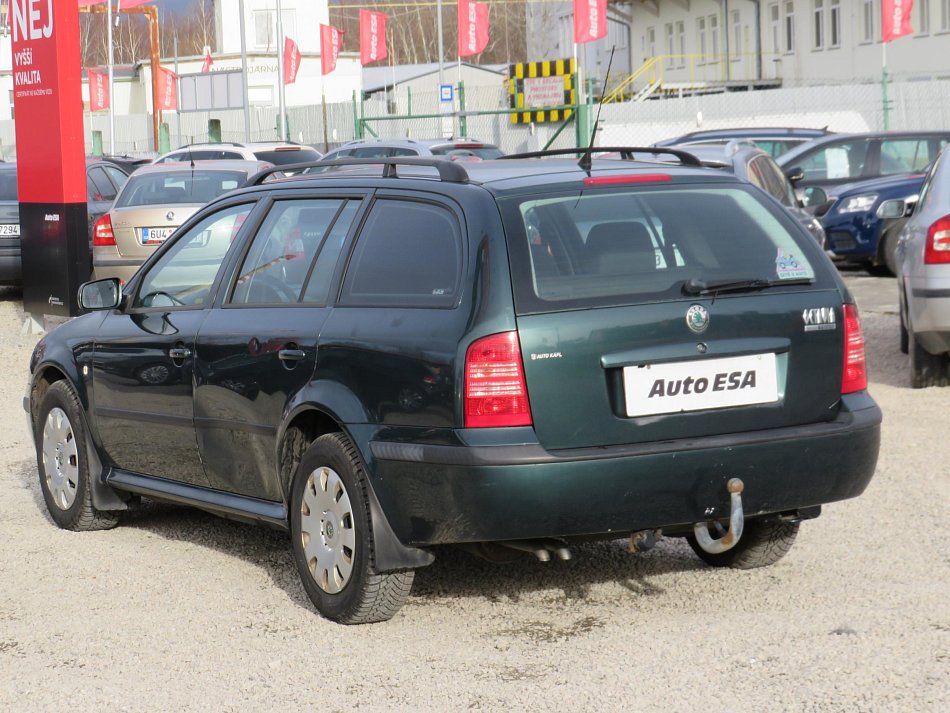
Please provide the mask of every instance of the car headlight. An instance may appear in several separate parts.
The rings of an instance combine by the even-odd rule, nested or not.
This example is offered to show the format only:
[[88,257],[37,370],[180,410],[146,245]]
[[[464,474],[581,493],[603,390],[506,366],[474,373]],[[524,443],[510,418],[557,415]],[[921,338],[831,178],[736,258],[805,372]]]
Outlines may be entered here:
[[878,197],[878,194],[872,193],[854,196],[843,200],[838,210],[839,213],[846,213],[865,212],[871,209]]

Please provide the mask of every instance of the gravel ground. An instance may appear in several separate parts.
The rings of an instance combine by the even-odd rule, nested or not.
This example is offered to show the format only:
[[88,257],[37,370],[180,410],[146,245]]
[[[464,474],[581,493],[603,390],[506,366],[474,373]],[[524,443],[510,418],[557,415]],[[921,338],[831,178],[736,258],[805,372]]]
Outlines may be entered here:
[[804,524],[791,554],[774,567],[745,572],[708,569],[679,540],[664,540],[650,553],[629,556],[622,541],[578,547],[569,563],[490,565],[453,550],[442,551],[433,567],[418,572],[410,601],[391,623],[340,628],[314,614],[295,573],[286,534],[231,522],[184,508],[147,501],[112,532],[72,533],[57,529],[45,512],[21,404],[34,337],[20,333],[23,320],[18,294],[0,290],[0,363],[7,364],[0,388],[0,639],[0,711],[114,710],[369,710],[878,711],[950,711],[950,549],[950,439],[945,437],[950,389],[909,390],[906,357],[898,352],[893,280],[849,276],[862,307],[874,396],[886,414],[878,473],[862,498],[827,506],[821,518]]

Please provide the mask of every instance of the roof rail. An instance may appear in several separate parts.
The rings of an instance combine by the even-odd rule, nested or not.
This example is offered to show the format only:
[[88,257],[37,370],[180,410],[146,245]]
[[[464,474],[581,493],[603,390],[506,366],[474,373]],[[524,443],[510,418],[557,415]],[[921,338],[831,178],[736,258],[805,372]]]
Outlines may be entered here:
[[302,171],[309,168],[316,168],[344,166],[375,165],[382,166],[382,178],[399,178],[396,166],[422,166],[436,168],[440,181],[456,183],[466,183],[470,180],[467,173],[460,163],[439,157],[383,157],[379,158],[344,158],[325,161],[306,162],[272,167],[251,176],[244,186],[260,185],[267,176],[277,173]]
[[178,150],[188,148],[195,146],[210,146],[219,145],[224,146],[245,147],[245,144],[237,142],[197,142],[199,143],[194,143],[182,145],[173,150]]
[[[700,159],[684,150],[661,147],[593,147],[591,153],[619,153],[624,160],[634,160],[634,154],[649,154],[655,156],[662,154],[671,155],[679,159],[682,165],[695,166],[702,166]],[[537,158],[543,157],[571,155],[577,156],[586,153],[588,149],[585,147],[573,149],[556,149],[505,155],[497,160],[510,159]]]

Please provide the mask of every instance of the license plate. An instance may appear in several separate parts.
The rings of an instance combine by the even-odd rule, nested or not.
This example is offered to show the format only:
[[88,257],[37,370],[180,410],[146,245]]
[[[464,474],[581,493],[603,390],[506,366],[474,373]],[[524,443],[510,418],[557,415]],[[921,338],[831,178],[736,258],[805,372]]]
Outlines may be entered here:
[[169,235],[171,235],[175,228],[150,228],[146,227],[141,229],[141,243],[144,245],[148,245],[159,244],[165,241]]
[[776,402],[778,398],[775,353],[768,353],[744,356],[624,367],[623,371],[626,412],[630,417],[725,408]]
[[20,236],[20,224],[0,224],[0,236]]

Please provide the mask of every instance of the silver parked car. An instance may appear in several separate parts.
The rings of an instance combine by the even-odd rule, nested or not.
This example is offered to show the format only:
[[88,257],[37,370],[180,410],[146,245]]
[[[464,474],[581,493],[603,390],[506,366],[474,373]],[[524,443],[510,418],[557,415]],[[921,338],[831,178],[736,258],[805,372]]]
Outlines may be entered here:
[[894,218],[909,214],[897,246],[898,279],[901,325],[901,350],[910,355],[911,385],[915,388],[950,385],[950,148],[945,148],[929,171],[916,204],[899,200],[886,201],[879,209],[878,216]]

